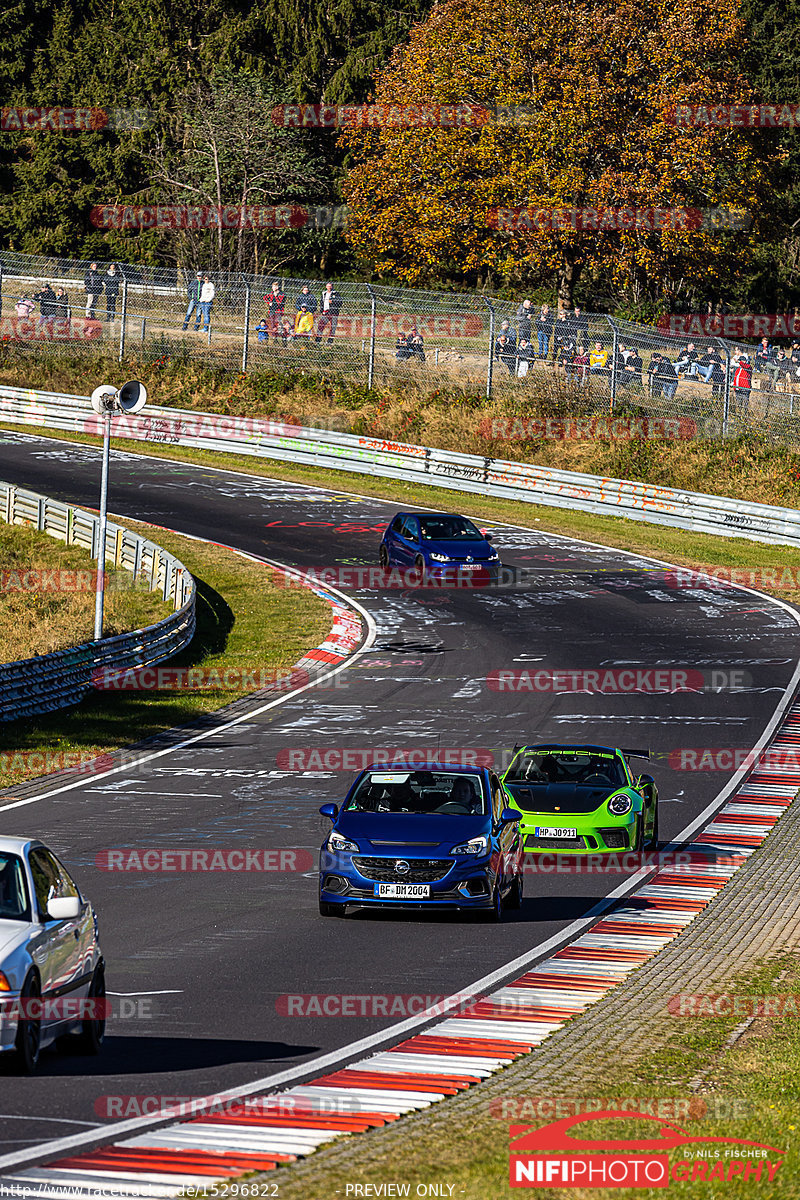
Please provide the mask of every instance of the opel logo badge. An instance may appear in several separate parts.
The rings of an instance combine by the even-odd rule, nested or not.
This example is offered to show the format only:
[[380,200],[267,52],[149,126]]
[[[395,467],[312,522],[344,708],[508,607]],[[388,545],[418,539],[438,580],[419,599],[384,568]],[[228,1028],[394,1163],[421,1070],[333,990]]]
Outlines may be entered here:
[[467,562],[472,562],[473,560],[472,556],[467,556],[466,559]]
[[410,866],[408,862],[404,860],[398,860],[395,865],[395,869],[398,874],[407,874],[410,870]]

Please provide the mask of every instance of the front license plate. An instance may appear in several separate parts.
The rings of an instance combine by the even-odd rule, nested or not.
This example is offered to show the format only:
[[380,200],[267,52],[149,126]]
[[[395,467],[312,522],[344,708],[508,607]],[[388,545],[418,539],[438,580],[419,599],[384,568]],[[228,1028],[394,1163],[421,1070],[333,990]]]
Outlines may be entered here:
[[567,838],[577,838],[577,828],[555,827],[535,827],[535,836],[542,838],[556,838],[560,839]]
[[481,569],[482,564],[478,563],[472,563],[466,564],[460,564],[460,569],[469,571],[473,570],[477,570]]
[[374,898],[408,899],[422,899],[430,897],[430,885],[420,884],[392,883],[379,883],[374,885]]

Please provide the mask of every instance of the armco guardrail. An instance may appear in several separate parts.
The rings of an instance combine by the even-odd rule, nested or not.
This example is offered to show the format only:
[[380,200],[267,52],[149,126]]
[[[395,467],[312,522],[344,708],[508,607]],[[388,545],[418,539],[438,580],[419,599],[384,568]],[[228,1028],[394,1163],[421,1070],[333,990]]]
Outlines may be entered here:
[[[293,426],[257,418],[242,418],[149,406],[146,415],[116,417],[112,430],[115,437],[288,461],[444,487],[494,497],[617,516],[691,530],[777,544],[800,545],[800,513],[796,510],[533,465],[451,452],[394,441]],[[100,420],[91,411],[87,397],[0,387],[0,422],[100,434]]]
[[[0,721],[7,721],[51,711],[76,704],[92,691],[95,674],[136,669],[168,659],[190,643],[195,629],[195,583],[189,571],[168,551],[132,532],[110,522],[107,527],[106,560],[148,582],[152,590],[160,590],[165,600],[173,599],[175,612],[165,619],[149,627],[56,652],[0,666]],[[68,544],[84,546],[97,559],[99,535],[99,518],[90,513],[0,481],[0,519],[9,524],[26,525],[42,530]]]

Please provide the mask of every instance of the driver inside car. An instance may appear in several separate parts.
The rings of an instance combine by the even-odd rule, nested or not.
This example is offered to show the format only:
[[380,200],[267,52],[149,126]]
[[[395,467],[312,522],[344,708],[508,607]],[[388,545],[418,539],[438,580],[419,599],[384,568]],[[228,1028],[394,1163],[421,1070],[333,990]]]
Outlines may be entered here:
[[472,784],[470,780],[463,776],[458,776],[453,782],[449,798],[451,802],[458,804],[467,810],[473,812],[477,811],[476,806],[476,799]]

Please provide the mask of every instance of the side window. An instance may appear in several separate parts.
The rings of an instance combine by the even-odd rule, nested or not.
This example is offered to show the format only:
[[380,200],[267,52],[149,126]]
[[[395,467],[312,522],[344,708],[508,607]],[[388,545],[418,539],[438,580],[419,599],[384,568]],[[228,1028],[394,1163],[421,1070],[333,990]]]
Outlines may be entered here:
[[31,851],[29,859],[39,913],[42,918],[46,918],[48,902],[53,899],[79,896],[78,889],[67,872],[53,855],[41,846]]
[[401,534],[404,522],[403,517],[398,515],[392,523],[391,527],[391,531],[396,534]]
[[417,517],[409,517],[406,521],[404,529],[404,536],[409,540],[415,542],[419,540],[419,523]]

